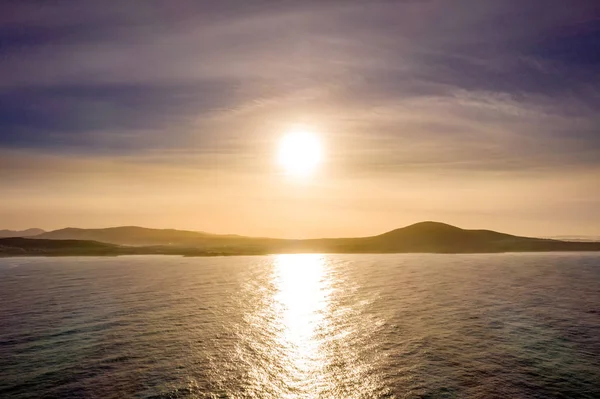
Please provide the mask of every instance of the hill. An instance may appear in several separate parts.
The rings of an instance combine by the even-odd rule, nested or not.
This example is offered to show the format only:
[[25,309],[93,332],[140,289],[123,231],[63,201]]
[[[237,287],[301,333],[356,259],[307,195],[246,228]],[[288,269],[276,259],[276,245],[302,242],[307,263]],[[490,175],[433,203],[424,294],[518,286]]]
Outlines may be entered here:
[[[437,222],[422,222],[409,226],[393,230],[377,236],[353,238],[334,238],[298,240],[248,237],[232,235],[217,235],[200,232],[166,229],[151,229],[131,226],[102,229],[83,229],[69,228],[49,232],[21,241],[0,241],[0,254],[15,253],[15,248],[21,248],[22,253],[68,253],[73,252],[79,254],[147,254],[222,255],[311,252],[330,253],[484,253],[507,252],[556,251],[600,251],[600,242],[573,242],[516,236],[488,230],[468,230]],[[42,241],[55,242],[50,244]]]
[[195,244],[212,235],[199,232],[170,229],[153,229],[134,226],[125,226],[112,228],[96,229],[67,228],[43,233],[34,237],[37,239],[46,239],[63,240],[67,239],[86,240],[92,240],[121,245],[134,245],[138,246],[151,245],[166,245],[175,244],[180,245]]
[[15,237],[26,237],[39,235],[45,233],[45,231],[41,229],[35,228],[30,228],[30,229],[18,231],[19,230],[0,230],[0,238]]
[[131,255],[170,255],[201,256],[252,255],[265,253],[251,249],[239,248],[210,249],[199,247],[167,246],[124,246],[86,240],[73,240],[69,239],[61,240],[13,237],[9,238],[0,238],[0,257],[15,256],[108,256]]
[[116,255],[120,253],[120,247],[115,245],[93,241],[75,240],[53,240],[37,239],[18,237],[0,238],[0,255],[7,256],[24,256],[47,255],[63,256],[78,255]]
[[38,239],[67,240],[90,240],[125,246],[149,246],[182,247],[194,249],[206,249],[222,251],[230,251],[234,249],[238,251],[251,252],[264,249],[270,241],[280,241],[275,239],[252,238],[234,235],[219,235],[193,231],[169,229],[155,229],[132,226],[125,226],[100,229],[67,228],[48,232],[32,237]]
[[415,252],[497,252],[532,249],[536,247],[550,247],[559,243],[558,241],[516,236],[489,230],[468,230],[438,222],[422,222],[407,227],[391,231],[376,237],[375,241],[378,248],[384,252],[409,250]]
[[310,240],[299,240],[283,243],[283,249],[296,252],[377,253],[473,253],[567,251],[600,251],[600,242],[572,242],[526,237],[521,237],[489,230],[468,230],[442,223],[428,221],[393,230],[377,236],[357,238],[322,239]]

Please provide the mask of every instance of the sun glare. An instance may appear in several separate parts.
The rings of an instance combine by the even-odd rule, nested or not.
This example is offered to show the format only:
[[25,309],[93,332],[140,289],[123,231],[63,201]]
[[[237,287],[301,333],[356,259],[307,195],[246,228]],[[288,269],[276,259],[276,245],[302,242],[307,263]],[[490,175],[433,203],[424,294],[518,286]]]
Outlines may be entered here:
[[313,173],[322,161],[323,152],[321,143],[317,135],[308,130],[300,129],[289,131],[281,140],[278,152],[278,159],[279,163],[288,174],[301,177],[309,175]]
[[289,358],[289,364],[294,374],[298,375],[299,381],[309,380],[308,376],[318,374],[325,365],[324,353],[321,349],[323,342],[318,336],[319,331],[327,328],[327,320],[325,316],[329,305],[329,297],[331,290],[326,257],[318,254],[287,254],[275,256],[273,281],[280,291],[275,295],[276,303],[280,306],[281,334],[279,342],[286,351]]

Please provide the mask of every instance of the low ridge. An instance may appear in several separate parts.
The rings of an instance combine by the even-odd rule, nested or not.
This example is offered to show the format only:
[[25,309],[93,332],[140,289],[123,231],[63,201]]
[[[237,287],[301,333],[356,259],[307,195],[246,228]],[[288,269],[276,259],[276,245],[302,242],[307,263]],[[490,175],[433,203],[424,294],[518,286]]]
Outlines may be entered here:
[[[152,229],[133,226],[118,227],[102,229],[84,229],[70,228],[53,231],[41,234],[32,239],[23,238],[19,240],[0,239],[0,255],[29,254],[43,255],[86,254],[92,255],[101,253],[106,255],[141,254],[230,255],[307,252],[320,253],[480,253],[507,252],[556,251],[600,251],[600,242],[572,242],[516,236],[488,230],[467,230],[443,223],[427,221],[396,229],[377,236],[353,238],[332,238],[299,240],[247,237],[232,235],[216,235],[191,231],[168,229]],[[99,243],[106,243],[109,247],[97,248]]]
[[179,242],[183,242],[190,244],[202,239],[213,235],[201,232],[170,229],[156,229],[133,226],[122,226],[120,227],[115,227],[96,229],[66,228],[48,232],[35,236],[35,238],[42,239],[78,239],[91,240],[123,245],[164,245]]
[[37,228],[29,228],[31,229],[21,230],[0,230],[0,238],[15,237],[25,237],[34,236],[45,233],[45,231],[41,229]]

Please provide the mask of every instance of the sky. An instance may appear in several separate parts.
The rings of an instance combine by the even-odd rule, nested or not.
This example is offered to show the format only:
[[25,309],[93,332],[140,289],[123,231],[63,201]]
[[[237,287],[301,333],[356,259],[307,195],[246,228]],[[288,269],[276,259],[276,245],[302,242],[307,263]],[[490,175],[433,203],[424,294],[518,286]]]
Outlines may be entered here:
[[[177,1],[137,0],[105,2],[81,0],[3,2],[0,6],[0,229],[137,226],[276,237],[336,237],[373,235],[424,220],[440,221],[466,228],[486,228],[520,235],[545,236],[578,234],[600,236],[600,3],[596,0],[463,0]],[[287,176],[276,163],[277,144],[286,133],[298,125],[312,130],[322,141],[324,159],[312,177],[300,179]]]

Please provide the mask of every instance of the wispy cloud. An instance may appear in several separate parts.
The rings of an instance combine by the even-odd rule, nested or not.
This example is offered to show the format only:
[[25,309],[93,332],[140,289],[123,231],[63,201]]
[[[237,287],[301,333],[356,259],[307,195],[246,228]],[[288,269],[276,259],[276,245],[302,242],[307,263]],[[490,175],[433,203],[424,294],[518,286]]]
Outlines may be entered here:
[[[324,135],[328,152],[327,173],[340,186],[363,179],[381,182],[414,174],[421,179],[443,175],[465,182],[475,176],[504,176],[497,184],[528,190],[514,179],[561,179],[565,173],[576,173],[582,186],[600,169],[600,136],[598,132],[600,104],[600,61],[597,49],[600,11],[595,0],[570,2],[466,0],[458,2],[432,1],[308,1],[302,2],[246,1],[138,1],[104,4],[93,2],[16,2],[0,5],[0,146],[1,190],[22,193],[28,181],[83,181],[82,174],[127,185],[119,176],[131,172],[151,190],[152,182],[166,185],[170,175],[180,193],[194,179],[208,188],[217,180],[242,187],[237,195],[252,197],[252,183],[269,174],[275,138],[292,123],[312,124]],[[335,194],[322,194],[321,201],[331,201]],[[488,191],[477,177],[472,185]],[[585,210],[600,205],[586,200]],[[450,196],[450,187],[436,193]],[[431,195],[421,187],[413,192]]]

